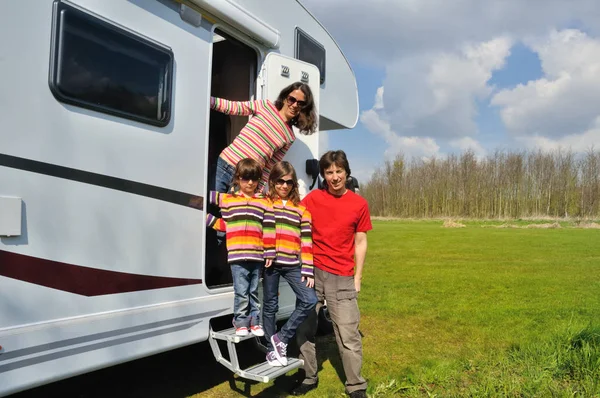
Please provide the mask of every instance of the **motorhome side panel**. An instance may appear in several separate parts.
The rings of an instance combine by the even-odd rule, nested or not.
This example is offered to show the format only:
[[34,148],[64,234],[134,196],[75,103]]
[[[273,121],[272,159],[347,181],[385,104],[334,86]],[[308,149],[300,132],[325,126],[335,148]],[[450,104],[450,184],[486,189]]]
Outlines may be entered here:
[[[54,2],[38,1],[35,6],[19,2],[0,2],[0,32],[6,39],[0,63],[5,82],[0,98],[0,112],[4,125],[0,132],[0,196],[23,198],[21,236],[0,237],[0,352],[0,395],[207,338],[209,318],[231,312],[231,292],[210,294],[203,283],[204,214],[201,200],[205,190],[209,70],[212,36],[208,28],[188,25],[171,9],[155,1],[106,1],[82,0],[73,3],[84,12],[147,42],[169,49],[173,55],[171,114],[168,123],[162,127],[58,101],[49,88],[49,70]],[[107,46],[123,58],[122,48]],[[185,200],[196,199],[193,205]],[[144,55],[136,54],[138,62]]]

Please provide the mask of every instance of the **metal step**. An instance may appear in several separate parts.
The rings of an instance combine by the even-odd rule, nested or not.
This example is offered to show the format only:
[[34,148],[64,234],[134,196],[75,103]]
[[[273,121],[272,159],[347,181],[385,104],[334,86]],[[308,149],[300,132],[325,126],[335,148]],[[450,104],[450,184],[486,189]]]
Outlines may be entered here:
[[288,358],[288,365],[284,367],[277,367],[269,365],[268,362],[261,363],[236,373],[240,376],[249,379],[265,383],[267,383],[282,375],[283,375],[292,370],[299,368],[303,366],[303,361],[296,358]]
[[[292,370],[303,366],[303,361],[296,358],[288,358],[288,365],[284,367],[271,366],[266,362],[254,365],[244,370],[240,369],[236,348],[236,343],[256,337],[251,334],[247,336],[239,336],[235,335],[235,328],[219,331],[214,331],[211,329],[209,335],[209,342],[214,355],[217,361],[239,376],[248,379],[266,383]],[[222,354],[219,346],[216,340],[221,340],[226,342],[229,355],[229,360],[225,358]]]
[[246,336],[237,336],[235,333],[235,328],[232,328],[219,331],[213,331],[211,328],[211,335],[214,339],[228,341],[235,343],[238,343],[242,341],[250,339],[255,337],[251,332]]

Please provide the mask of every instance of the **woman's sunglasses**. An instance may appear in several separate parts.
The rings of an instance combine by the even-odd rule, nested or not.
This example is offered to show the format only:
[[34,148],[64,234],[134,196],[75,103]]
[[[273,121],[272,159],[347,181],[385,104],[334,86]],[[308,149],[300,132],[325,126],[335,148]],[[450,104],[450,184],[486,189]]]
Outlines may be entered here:
[[289,186],[294,187],[295,185],[294,181],[291,179],[287,180],[281,179],[279,179],[275,181],[276,185],[281,185],[279,186],[285,185]]
[[294,97],[290,95],[287,98],[288,106],[292,106],[293,104],[297,103],[300,108],[302,108],[306,107],[307,103],[306,101],[299,100]]

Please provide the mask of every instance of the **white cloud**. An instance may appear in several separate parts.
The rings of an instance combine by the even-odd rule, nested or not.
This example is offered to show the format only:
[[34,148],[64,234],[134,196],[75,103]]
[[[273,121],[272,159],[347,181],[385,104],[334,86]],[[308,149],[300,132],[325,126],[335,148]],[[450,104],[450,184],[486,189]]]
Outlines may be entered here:
[[501,90],[492,99],[491,104],[500,107],[500,113],[507,130],[515,136],[529,136],[541,138],[533,140],[542,143],[542,137],[559,142],[561,137],[571,137],[588,132],[593,127],[600,112],[598,105],[600,101],[600,39],[594,39],[577,30],[552,31],[548,36],[530,39],[526,41],[533,51],[537,52],[540,58],[544,75],[541,79],[510,89]]
[[554,139],[538,135],[528,136],[520,136],[516,137],[517,141],[530,149],[540,149],[544,151],[553,151],[561,149],[568,149],[577,152],[585,152],[593,148],[597,149],[600,144],[600,117],[596,119],[594,127],[580,134],[573,134]]
[[[352,0],[301,0],[333,35],[355,66],[383,69],[386,75],[377,93],[373,107],[362,111],[360,119],[363,126],[389,144],[385,154],[388,158],[399,152],[420,157],[439,156],[444,151],[471,149],[480,157],[493,148],[487,147],[477,124],[477,110],[481,104],[491,103],[492,111],[497,110],[509,136],[493,138],[495,145],[552,148],[568,146],[575,150],[584,150],[593,144],[600,146],[600,127],[596,121],[600,114],[600,9],[597,0],[457,0],[372,0],[367,4]],[[503,69],[513,43],[523,43],[540,57],[543,77],[512,87],[494,87],[489,83],[494,72]]]
[[384,115],[390,122],[392,129],[403,135],[435,137],[457,137],[476,134],[478,130],[473,118],[477,115],[477,100],[487,98],[492,92],[492,88],[487,83],[495,69],[502,68],[511,46],[511,41],[504,36],[487,42],[472,44],[465,44],[461,49],[454,52],[439,52],[401,59],[393,62],[387,67],[387,76],[384,82]]
[[384,110],[384,105],[383,100],[384,88],[380,87],[377,91],[375,105],[372,109],[362,112],[360,119],[363,124],[372,132],[378,135],[384,139],[388,145],[388,148],[383,155],[388,159],[393,159],[399,153],[404,153],[420,157],[428,157],[439,154],[439,147],[433,138],[426,137],[402,136],[392,130],[390,123],[381,115]]
[[487,153],[486,149],[477,141],[470,137],[462,137],[462,138],[450,141],[449,144],[452,148],[458,149],[462,152],[469,150],[473,151],[478,158],[483,158]]
[[466,42],[484,42],[509,33],[519,37],[544,33],[551,27],[563,28],[576,22],[591,33],[600,33],[600,9],[596,0],[457,0],[372,0],[368,3],[352,0],[301,0],[323,23],[350,56],[359,62],[371,63],[375,62],[384,65],[399,58],[434,51],[447,51],[461,47]]

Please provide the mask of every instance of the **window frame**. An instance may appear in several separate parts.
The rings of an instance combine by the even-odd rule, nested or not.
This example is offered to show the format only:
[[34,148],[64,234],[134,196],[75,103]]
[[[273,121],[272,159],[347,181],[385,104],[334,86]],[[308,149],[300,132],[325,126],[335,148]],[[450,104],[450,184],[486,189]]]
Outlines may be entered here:
[[[142,123],[165,128],[170,122],[172,116],[173,88],[174,54],[171,48],[127,29],[86,10],[59,0],[55,0],[53,6],[52,34],[50,52],[49,87],[56,100],[67,104]],[[62,23],[61,18],[63,10],[71,12],[78,18],[85,20],[88,24],[93,24],[102,29],[106,29],[118,34],[134,40],[142,44],[151,50],[162,53],[168,57],[164,78],[162,82],[164,86],[161,102],[161,108],[165,114],[162,119],[151,118],[121,110],[105,105],[100,105],[68,95],[61,91],[59,83],[59,76],[61,69],[61,63],[63,59],[61,55],[61,46],[64,35],[63,30],[66,25]]]
[[322,50],[323,54],[323,71],[318,65],[314,65],[319,69],[320,75],[320,85],[323,85],[325,82],[326,75],[327,53],[325,47],[319,42],[299,27],[295,27],[295,50],[294,54],[296,59],[309,63],[313,65],[312,63],[301,59],[299,56],[300,50],[300,38],[301,36]]

